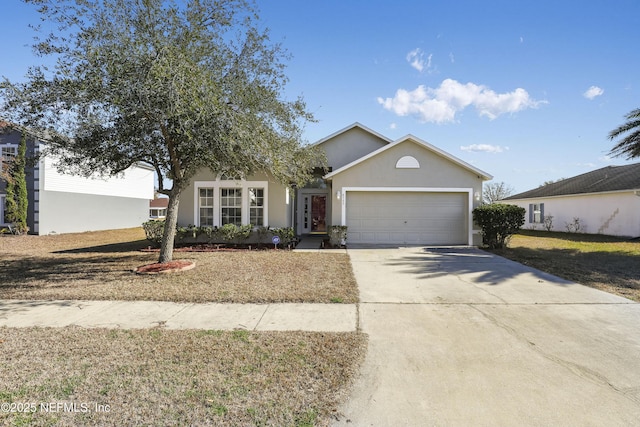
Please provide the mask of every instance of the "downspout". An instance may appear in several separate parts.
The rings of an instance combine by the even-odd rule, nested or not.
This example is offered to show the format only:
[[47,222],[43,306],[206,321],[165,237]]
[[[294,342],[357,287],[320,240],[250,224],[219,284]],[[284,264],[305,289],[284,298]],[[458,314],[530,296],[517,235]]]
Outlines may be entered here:
[[291,209],[293,217],[293,222],[292,220],[293,226],[294,234],[299,240],[298,227],[298,206],[297,202],[298,196],[298,189],[296,184],[292,184],[291,189],[292,187],[292,197],[290,197],[290,203],[292,204]]

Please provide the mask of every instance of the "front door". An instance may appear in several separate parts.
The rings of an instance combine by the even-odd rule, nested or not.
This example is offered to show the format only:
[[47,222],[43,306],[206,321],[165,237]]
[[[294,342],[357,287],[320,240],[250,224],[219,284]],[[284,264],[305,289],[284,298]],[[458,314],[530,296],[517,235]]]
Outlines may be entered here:
[[327,211],[327,194],[306,194],[303,196],[302,217],[302,233],[310,233],[327,234],[327,229],[326,217]]

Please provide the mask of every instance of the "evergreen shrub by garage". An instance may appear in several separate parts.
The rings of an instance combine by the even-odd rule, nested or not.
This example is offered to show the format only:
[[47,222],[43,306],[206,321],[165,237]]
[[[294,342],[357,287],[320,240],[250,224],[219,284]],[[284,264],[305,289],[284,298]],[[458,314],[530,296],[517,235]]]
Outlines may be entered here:
[[490,204],[477,207],[473,211],[473,219],[475,223],[481,227],[481,232],[483,239],[483,244],[491,249],[504,248],[508,242],[509,238],[523,226],[525,221],[525,209],[516,205],[502,204]]

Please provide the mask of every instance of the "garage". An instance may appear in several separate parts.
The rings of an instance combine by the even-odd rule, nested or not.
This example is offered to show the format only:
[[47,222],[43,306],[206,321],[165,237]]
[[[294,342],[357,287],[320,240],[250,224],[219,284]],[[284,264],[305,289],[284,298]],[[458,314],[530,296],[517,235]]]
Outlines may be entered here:
[[468,245],[468,226],[469,220],[468,193],[450,192],[401,191],[351,191],[346,194],[346,224],[348,228],[348,243],[390,244],[458,245]]

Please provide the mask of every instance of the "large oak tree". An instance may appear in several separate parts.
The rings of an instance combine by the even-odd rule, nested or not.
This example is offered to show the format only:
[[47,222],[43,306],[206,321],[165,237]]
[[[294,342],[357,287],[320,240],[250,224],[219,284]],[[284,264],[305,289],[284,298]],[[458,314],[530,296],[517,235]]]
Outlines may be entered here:
[[58,167],[67,172],[89,175],[93,173],[117,174],[139,162],[153,165],[158,176],[160,192],[170,197],[159,262],[169,262],[172,256],[180,195],[198,170],[208,167],[212,172],[246,176],[257,170],[267,170],[283,184],[304,183],[322,157],[302,143],[301,134],[305,122],[313,119],[301,98],[290,100],[282,98],[286,80],[283,61],[289,57],[280,44],[270,43],[267,29],[262,29],[254,5],[246,0],[23,0],[38,7],[42,21],[54,31],[36,40],[34,48],[38,55],[55,58],[55,67],[35,66],[29,70],[24,83],[3,82],[0,89],[3,100],[2,113],[11,120],[30,129],[46,130],[46,151],[60,159]]

